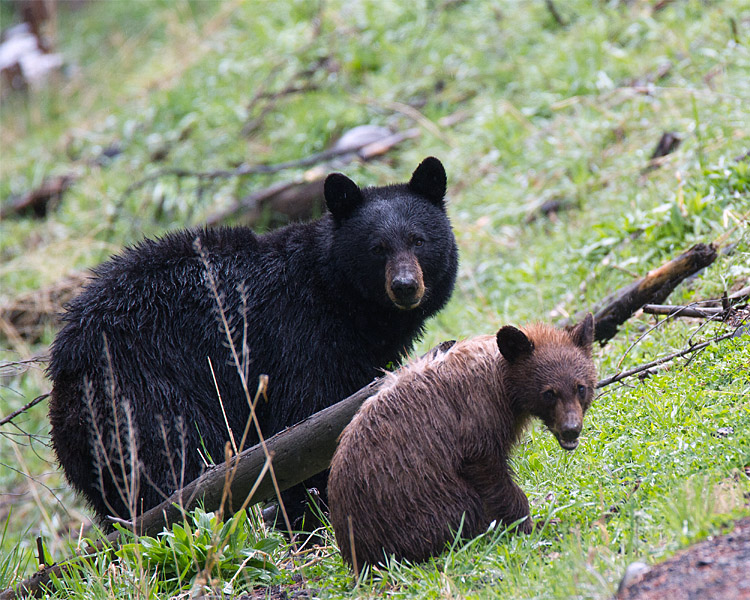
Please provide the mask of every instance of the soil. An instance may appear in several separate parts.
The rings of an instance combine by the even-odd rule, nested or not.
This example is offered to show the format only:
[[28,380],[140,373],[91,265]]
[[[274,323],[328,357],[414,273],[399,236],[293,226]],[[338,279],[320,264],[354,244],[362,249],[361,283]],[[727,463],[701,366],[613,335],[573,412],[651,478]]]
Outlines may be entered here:
[[750,517],[737,521],[732,532],[704,540],[688,548],[662,563],[654,565],[619,591],[616,600],[750,600]]

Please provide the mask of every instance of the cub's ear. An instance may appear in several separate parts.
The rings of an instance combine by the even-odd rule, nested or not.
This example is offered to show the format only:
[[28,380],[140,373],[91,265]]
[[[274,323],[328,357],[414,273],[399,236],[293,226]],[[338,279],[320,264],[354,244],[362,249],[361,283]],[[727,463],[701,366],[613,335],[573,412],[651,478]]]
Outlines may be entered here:
[[511,364],[521,358],[529,356],[533,352],[534,348],[533,342],[520,330],[512,326],[504,326],[497,332],[496,337],[498,347],[503,357]]
[[351,179],[340,173],[331,173],[326,179],[324,185],[324,194],[327,206],[329,210],[336,220],[342,220],[348,218],[353,212],[363,201],[363,196],[361,190]]
[[592,345],[594,340],[595,326],[593,314],[588,313],[581,322],[574,326],[569,332],[569,334],[574,344],[583,349],[587,354],[591,354]]
[[437,206],[444,208],[444,197],[446,192],[447,178],[445,170],[441,162],[437,158],[429,157],[423,160],[414,172],[408,185],[412,191],[423,196]]

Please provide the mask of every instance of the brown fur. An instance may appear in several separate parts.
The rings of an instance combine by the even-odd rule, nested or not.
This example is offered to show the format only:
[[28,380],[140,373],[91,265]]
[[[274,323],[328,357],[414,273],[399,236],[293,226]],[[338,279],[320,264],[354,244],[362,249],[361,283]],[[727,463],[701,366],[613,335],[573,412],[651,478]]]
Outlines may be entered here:
[[[526,518],[519,527],[524,532],[532,531],[527,498],[514,481],[507,457],[531,416],[540,417],[567,450],[575,448],[583,417],[593,398],[596,373],[591,357],[593,319],[591,315],[569,332],[538,324],[521,330],[504,326],[496,336],[483,336],[458,342],[446,351],[433,352],[388,375],[382,390],[366,402],[343,433],[332,461],[329,482],[330,517],[342,555],[347,564],[376,564],[392,554],[398,559],[421,561],[442,552],[464,522],[460,533],[469,539],[485,531],[492,520],[508,524]],[[354,539],[354,553],[349,541]]]

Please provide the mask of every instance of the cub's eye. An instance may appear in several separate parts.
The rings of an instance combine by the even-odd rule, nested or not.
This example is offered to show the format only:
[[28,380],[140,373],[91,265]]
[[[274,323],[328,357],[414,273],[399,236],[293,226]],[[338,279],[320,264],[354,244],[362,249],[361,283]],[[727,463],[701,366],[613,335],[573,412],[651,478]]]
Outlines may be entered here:
[[384,245],[380,244],[373,246],[372,251],[372,253],[378,256],[383,256],[386,252]]
[[550,403],[555,401],[555,392],[552,390],[545,390],[542,394],[543,399],[547,402],[551,402]]
[[579,396],[584,397],[585,397],[587,389],[584,385],[578,385],[578,392]]

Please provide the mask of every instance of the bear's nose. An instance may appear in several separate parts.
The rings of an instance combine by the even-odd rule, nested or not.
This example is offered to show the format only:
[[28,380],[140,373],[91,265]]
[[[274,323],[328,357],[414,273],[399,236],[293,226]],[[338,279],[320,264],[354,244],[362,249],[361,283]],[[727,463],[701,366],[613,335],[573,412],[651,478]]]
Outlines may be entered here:
[[581,426],[573,426],[571,427],[561,428],[557,435],[558,441],[562,448],[568,451],[574,450],[578,445],[578,438],[581,430]]
[[576,440],[579,436],[581,429],[580,427],[569,427],[571,428],[562,429],[560,433],[561,438],[567,442],[571,442]]
[[405,275],[393,279],[391,286],[393,293],[399,301],[403,301],[405,303],[411,303],[415,298],[419,285],[417,281],[413,276]]

